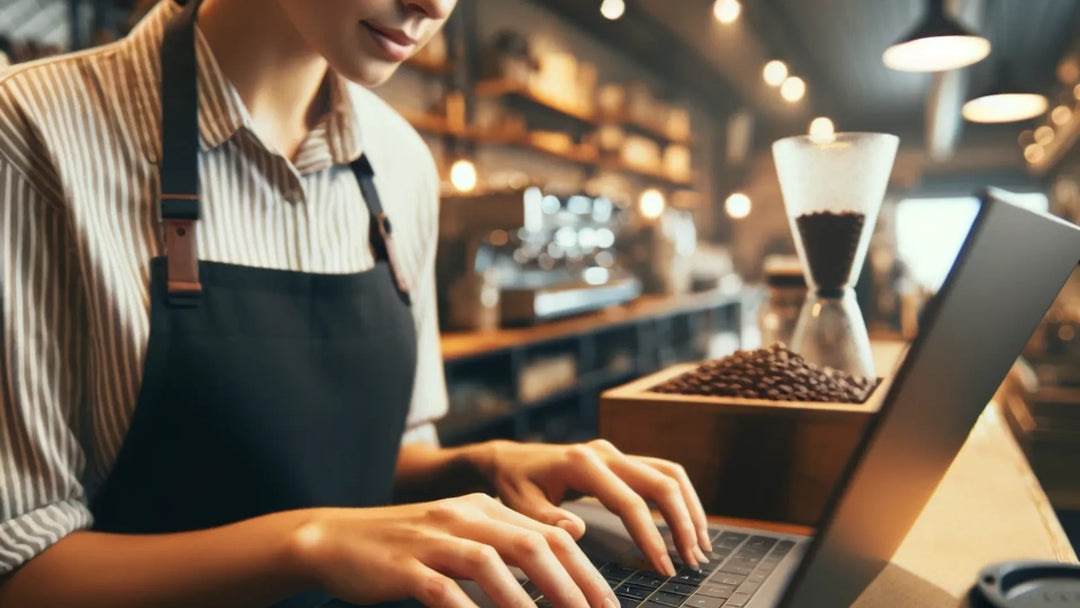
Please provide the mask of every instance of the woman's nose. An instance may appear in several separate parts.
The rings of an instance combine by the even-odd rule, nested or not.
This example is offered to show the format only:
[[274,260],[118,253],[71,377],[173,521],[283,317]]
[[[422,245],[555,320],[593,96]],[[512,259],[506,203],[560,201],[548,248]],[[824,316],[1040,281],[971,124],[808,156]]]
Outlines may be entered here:
[[458,0],[404,0],[406,7],[409,11],[421,13],[428,18],[438,20],[444,20],[448,18]]

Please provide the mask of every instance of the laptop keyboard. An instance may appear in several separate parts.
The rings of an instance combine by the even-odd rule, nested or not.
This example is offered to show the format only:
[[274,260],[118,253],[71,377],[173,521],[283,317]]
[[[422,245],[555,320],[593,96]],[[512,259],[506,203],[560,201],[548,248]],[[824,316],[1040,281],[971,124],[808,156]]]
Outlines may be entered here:
[[[764,535],[755,535],[726,531],[715,531],[712,536],[713,552],[708,555],[710,563],[702,565],[701,570],[693,570],[686,567],[679,568],[675,576],[670,578],[648,570],[637,569],[612,562],[596,564],[619,599],[622,608],[739,608],[745,606],[779,563],[795,546],[795,542]],[[544,599],[541,593],[531,581],[525,581],[522,586],[540,608],[552,608],[552,604]]]

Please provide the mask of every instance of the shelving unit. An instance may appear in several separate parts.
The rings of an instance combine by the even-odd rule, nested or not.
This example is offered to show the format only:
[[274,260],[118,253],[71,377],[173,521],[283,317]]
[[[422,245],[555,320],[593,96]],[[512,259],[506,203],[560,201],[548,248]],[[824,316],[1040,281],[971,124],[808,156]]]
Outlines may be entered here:
[[597,117],[595,112],[589,112],[566,104],[558,100],[548,98],[515,81],[503,79],[480,81],[475,88],[478,96],[493,98],[506,97],[521,100],[560,114],[566,117],[571,118],[588,127],[595,127],[597,123]]
[[[595,436],[598,399],[603,391],[672,364],[726,354],[713,351],[711,344],[718,335],[729,336],[728,344],[739,344],[744,296],[709,293],[675,297],[647,296],[632,304],[540,326],[504,329],[480,333],[452,333],[443,335],[442,345],[447,382],[451,392],[451,410],[439,424],[441,442],[448,445],[498,438],[562,442],[583,440]],[[520,397],[522,378],[531,364],[554,356],[573,357],[576,370],[572,386],[554,386],[551,390],[527,399]],[[454,400],[453,395],[458,385],[488,386],[506,408],[496,411],[471,411],[460,407],[471,399]]]

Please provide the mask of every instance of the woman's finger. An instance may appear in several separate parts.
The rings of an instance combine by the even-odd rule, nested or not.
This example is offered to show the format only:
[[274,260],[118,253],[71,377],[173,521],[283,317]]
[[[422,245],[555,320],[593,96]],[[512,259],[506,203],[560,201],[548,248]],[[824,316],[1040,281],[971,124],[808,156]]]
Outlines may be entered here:
[[[584,595],[590,606],[603,607],[606,599],[611,603],[610,608],[614,608],[619,605],[619,601],[600,573],[565,528],[546,525],[533,518],[496,504],[488,513],[492,517],[480,525],[489,526],[494,522],[538,532],[548,543],[552,551]],[[507,557],[515,566],[526,568],[514,562],[513,558]],[[484,529],[477,532],[484,533]],[[528,577],[532,579],[531,572]]]
[[713,550],[709,534],[706,514],[699,496],[684,468],[678,464],[658,458],[633,456],[633,458],[646,464],[676,480],[679,484],[697,531],[699,545],[704,552],[709,553]]
[[607,463],[613,472],[626,482],[629,487],[645,498],[655,503],[671,529],[676,548],[686,564],[695,569],[699,567],[704,556],[698,544],[698,533],[679,484],[676,480],[643,463],[635,461],[619,453],[608,458]]
[[585,523],[579,516],[557,506],[552,503],[540,487],[528,480],[518,481],[512,479],[502,493],[501,497],[505,504],[513,510],[540,522],[564,529],[576,539],[580,539],[585,534]]
[[409,577],[412,596],[430,608],[478,608],[476,604],[469,598],[454,580],[421,563],[417,563],[412,569]]
[[500,608],[529,608],[533,606],[532,600],[519,584],[496,549],[481,541],[447,535],[433,539],[421,556],[421,561],[427,566],[441,573],[460,579],[474,580]]
[[609,469],[596,453],[589,446],[579,445],[568,449],[569,465],[567,469],[568,480],[575,489],[595,495],[606,508],[620,516],[639,548],[657,571],[668,576],[675,575],[674,564],[668,555],[666,545],[654,521],[645,500]]

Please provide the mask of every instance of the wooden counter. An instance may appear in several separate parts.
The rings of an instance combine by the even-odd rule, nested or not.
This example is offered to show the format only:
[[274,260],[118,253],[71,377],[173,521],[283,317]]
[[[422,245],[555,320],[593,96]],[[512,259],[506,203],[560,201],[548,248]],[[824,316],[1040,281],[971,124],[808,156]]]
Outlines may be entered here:
[[502,328],[490,331],[466,332],[446,332],[442,334],[441,345],[443,357],[447,361],[470,357],[522,344],[549,340],[635,321],[724,305],[741,299],[741,294],[727,294],[716,291],[676,296],[644,295],[626,305],[611,307],[592,313],[526,327]]

